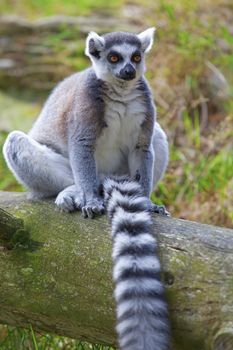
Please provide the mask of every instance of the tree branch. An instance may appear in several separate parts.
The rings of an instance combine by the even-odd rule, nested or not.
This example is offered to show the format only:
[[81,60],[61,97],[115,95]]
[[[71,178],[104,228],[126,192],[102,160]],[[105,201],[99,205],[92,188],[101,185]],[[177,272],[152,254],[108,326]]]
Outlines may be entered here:
[[[83,219],[79,213],[70,214],[58,212],[52,201],[31,202],[26,200],[25,194],[0,192],[0,265],[0,322],[25,327],[31,323],[35,330],[47,331],[72,337],[105,344],[115,344],[116,338],[114,330],[115,316],[112,279],[111,242],[108,223],[105,217],[89,220]],[[163,275],[171,316],[174,349],[181,350],[214,349],[212,350],[232,349],[233,345],[233,230],[170,218],[154,216],[154,226],[159,246],[159,252],[163,268]]]

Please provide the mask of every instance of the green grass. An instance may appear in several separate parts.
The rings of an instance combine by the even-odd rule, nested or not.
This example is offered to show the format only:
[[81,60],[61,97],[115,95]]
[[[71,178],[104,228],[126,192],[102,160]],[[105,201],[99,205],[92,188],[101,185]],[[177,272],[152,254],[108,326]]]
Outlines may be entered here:
[[[13,130],[17,130],[28,131],[41,108],[41,103],[35,100],[31,100],[31,95],[26,93],[17,93],[17,97],[15,92],[10,95],[8,95],[0,91],[0,104],[1,108],[0,123],[0,189],[8,191],[22,191],[22,186],[18,184],[14,177],[7,167],[2,153],[2,147],[5,140],[9,131]],[[29,98],[30,101],[24,101]]]
[[59,350],[115,350],[111,347],[94,344],[89,344],[89,343],[76,340],[64,337],[62,337],[50,334],[42,334],[35,333],[31,325],[30,325],[28,329],[23,329],[7,326],[0,326],[0,350],[5,350]]
[[112,0],[107,2],[106,0],[65,0],[67,1],[59,0],[23,0],[19,1],[9,0],[1,0],[0,5],[0,13],[7,13],[14,14],[32,19],[45,16],[51,16],[57,14],[67,15],[71,16],[90,15],[97,12],[104,14],[108,14],[113,11],[117,11],[121,5],[122,1],[120,0]]
[[[185,111],[183,115],[184,130],[182,134],[184,144],[187,146],[183,148],[171,147],[170,160],[170,171],[167,172],[163,181],[159,186],[152,198],[155,202],[167,204],[169,208],[172,205],[173,212],[178,212],[177,216],[186,218],[188,208],[189,213],[188,218],[195,221],[199,215],[199,221],[213,223],[220,225],[232,226],[233,218],[232,204],[231,203],[233,183],[232,173],[233,167],[233,153],[230,143],[227,143],[222,147],[218,149],[218,139],[222,140],[220,136],[232,138],[233,134],[232,129],[224,130],[215,138],[216,142],[211,149],[205,152],[205,137],[201,135],[199,122],[197,116],[193,121]],[[231,116],[226,123],[226,125],[232,125],[233,119]]]

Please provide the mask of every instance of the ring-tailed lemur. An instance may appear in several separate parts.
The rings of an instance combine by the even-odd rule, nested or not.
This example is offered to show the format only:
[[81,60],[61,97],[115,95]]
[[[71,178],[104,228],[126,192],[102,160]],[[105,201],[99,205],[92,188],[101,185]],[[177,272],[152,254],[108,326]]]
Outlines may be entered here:
[[3,149],[5,158],[10,168],[18,180],[30,190],[32,197],[40,198],[56,196],[56,205],[64,210],[71,211],[78,209],[82,210],[84,216],[91,217],[95,214],[100,214],[104,212],[103,198],[99,196],[98,189],[104,175],[113,174],[117,175],[128,174],[131,178],[138,179],[148,200],[148,205],[151,209],[159,211],[163,209],[150,203],[149,196],[154,187],[163,175],[168,163],[168,146],[165,134],[155,119],[155,109],[149,86],[144,76],[145,66],[145,54],[151,49],[153,41],[154,28],[150,28],[138,35],[121,32],[111,33],[101,36],[93,32],[87,37],[85,54],[92,60],[92,67],[68,77],[54,89],[44,106],[37,120],[28,135],[18,131],[14,131],[9,134]]
[[153,235],[151,214],[148,210],[147,202],[147,198],[143,196],[143,192],[139,184],[131,180],[119,178],[108,178],[104,183],[105,202],[112,228],[113,251],[112,255],[114,263],[113,276],[115,283],[115,298],[117,306],[117,328],[119,346],[121,350],[168,350],[170,341],[170,331],[168,319],[168,312],[167,305],[164,298],[164,288],[161,282],[160,273],[161,272],[160,263],[156,254],[156,241]]
[[[151,48],[153,43],[154,27],[137,35],[123,32],[110,33],[100,36],[93,32],[88,35],[85,52],[92,62],[92,67],[68,77],[54,89],[44,106],[37,120],[28,135],[18,131],[11,132],[4,145],[3,152],[8,165],[18,180],[30,190],[32,197],[40,198],[56,196],[55,205],[66,211],[81,210],[85,218],[104,213],[104,198],[99,194],[104,178],[111,175],[128,175],[130,179],[136,179],[138,184],[126,182],[120,186],[116,186],[108,205],[112,218],[114,241],[114,249],[116,292],[118,307],[118,329],[122,350],[167,350],[168,336],[168,324],[166,316],[166,306],[163,301],[163,290],[159,277],[159,264],[154,252],[155,244],[151,232],[149,210],[163,212],[163,208],[152,204],[149,198],[151,191],[164,174],[168,161],[168,146],[166,136],[159,124],[155,121],[155,108],[148,83],[144,77],[145,65],[145,55]],[[131,336],[139,337],[136,344]],[[113,185],[105,184],[106,191]],[[124,200],[123,187],[127,187]],[[123,253],[117,252],[120,245]],[[139,189],[144,197],[140,198]],[[120,267],[125,262],[129,265]],[[135,333],[131,328],[138,329]],[[125,259],[119,257],[125,254]],[[131,267],[131,272],[126,269]]]

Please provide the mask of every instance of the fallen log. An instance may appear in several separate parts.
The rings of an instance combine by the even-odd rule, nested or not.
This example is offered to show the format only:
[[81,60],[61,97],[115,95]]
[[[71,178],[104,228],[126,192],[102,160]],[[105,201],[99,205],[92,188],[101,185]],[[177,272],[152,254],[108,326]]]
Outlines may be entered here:
[[[35,330],[50,332],[99,343],[116,345],[116,336],[114,330],[115,317],[111,271],[111,243],[106,216],[92,220],[86,220],[78,213],[69,214],[57,211],[52,201],[31,202],[27,200],[25,194],[20,193],[0,192],[0,323],[27,327],[30,323]],[[233,350],[233,230],[154,215],[154,229],[157,237],[163,270],[163,276],[171,317],[174,350]]]

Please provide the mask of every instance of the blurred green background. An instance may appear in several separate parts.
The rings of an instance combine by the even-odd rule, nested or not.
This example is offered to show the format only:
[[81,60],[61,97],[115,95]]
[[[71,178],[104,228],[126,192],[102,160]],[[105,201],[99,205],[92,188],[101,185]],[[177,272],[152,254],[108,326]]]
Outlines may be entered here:
[[[139,32],[150,26],[157,26],[155,45],[147,60],[147,77],[151,85],[158,111],[158,119],[168,135],[170,147],[170,165],[165,177],[154,193],[153,200],[165,204],[173,216],[221,226],[232,227],[233,213],[233,100],[233,3],[229,0],[199,0],[195,1],[177,0],[119,0],[73,0],[1,0],[0,5],[0,104],[0,149],[9,131],[14,129],[29,130],[49,92],[60,79],[89,65],[88,59],[84,55],[85,36],[91,29],[101,34],[107,31],[125,30]],[[100,347],[50,335],[34,335],[33,330],[22,330],[3,326],[0,330],[0,349],[103,349]],[[8,170],[0,153],[0,190],[19,191],[23,190]]]

